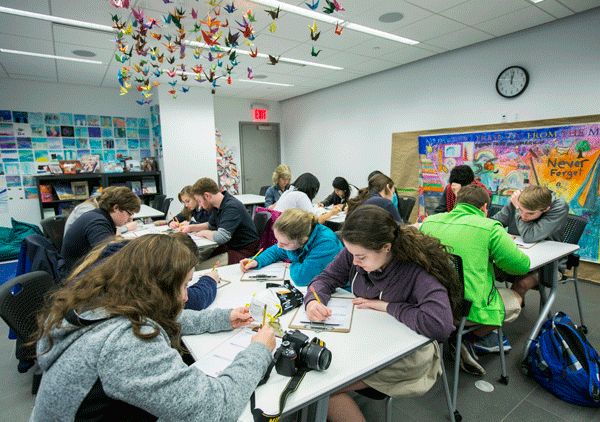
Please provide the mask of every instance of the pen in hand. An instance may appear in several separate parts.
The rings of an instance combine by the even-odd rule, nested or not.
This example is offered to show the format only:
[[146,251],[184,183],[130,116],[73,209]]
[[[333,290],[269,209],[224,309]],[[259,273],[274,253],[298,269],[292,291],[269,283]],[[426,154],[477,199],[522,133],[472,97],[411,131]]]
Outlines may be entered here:
[[263,320],[262,326],[264,327],[266,321],[266,317],[267,305],[264,305]]
[[214,269],[218,266],[216,265],[219,265],[220,261],[217,261],[213,267],[211,271],[211,272],[214,271],[216,270]]
[[310,286],[310,290],[311,290],[314,296],[318,303],[322,304],[322,303],[319,298],[313,286]]

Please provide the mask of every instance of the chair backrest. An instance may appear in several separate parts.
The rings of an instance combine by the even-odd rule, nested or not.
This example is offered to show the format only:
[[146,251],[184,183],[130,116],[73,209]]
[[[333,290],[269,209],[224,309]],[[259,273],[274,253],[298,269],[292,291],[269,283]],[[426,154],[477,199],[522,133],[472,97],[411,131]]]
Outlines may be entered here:
[[573,214],[568,214],[566,223],[564,229],[563,238],[562,243],[577,244],[580,238],[583,233],[588,222],[588,219],[582,216],[578,216]]
[[468,299],[464,298],[464,275],[462,258],[458,255],[450,254],[453,265],[456,272],[460,286],[462,301],[460,308],[461,312],[461,315],[455,315],[455,318],[467,317],[470,312],[470,309],[473,302]]
[[262,233],[258,232],[259,236],[261,235],[259,247],[265,249],[266,249],[278,243],[274,235],[273,229],[273,225],[277,219],[282,213],[279,211],[272,210],[262,207],[257,207],[256,214],[263,212],[269,214],[270,218],[267,222],[265,228]]
[[163,203],[162,204],[161,208],[159,208],[160,212],[161,210],[165,215],[166,216],[169,210],[171,202],[173,201],[173,198],[165,198]]
[[44,234],[52,243],[57,250],[57,251],[61,251],[64,233],[64,229],[68,216],[69,215],[60,215],[58,216],[54,216],[43,219],[40,223],[42,227]]
[[490,218],[493,216],[503,208],[503,206],[498,204],[491,204],[488,211],[488,218]]
[[416,198],[411,196],[398,195],[398,210],[401,217],[404,222],[408,222],[409,217],[416,202]]
[[152,200],[150,204],[151,207],[158,210],[161,210],[161,208],[166,198],[166,195],[158,194],[160,195],[156,195]]
[[264,232],[267,226],[267,224],[271,218],[271,214],[269,212],[263,211],[258,211],[260,212],[256,212],[253,219],[256,230],[259,237],[260,238],[262,238]]
[[37,314],[43,305],[45,296],[54,285],[53,280],[49,273],[42,271],[34,271],[16,277],[6,282],[0,286],[0,316],[18,337],[23,341],[30,341],[32,335],[37,328]]
[[260,189],[259,195],[264,196],[265,196],[266,192],[270,186],[262,186]]

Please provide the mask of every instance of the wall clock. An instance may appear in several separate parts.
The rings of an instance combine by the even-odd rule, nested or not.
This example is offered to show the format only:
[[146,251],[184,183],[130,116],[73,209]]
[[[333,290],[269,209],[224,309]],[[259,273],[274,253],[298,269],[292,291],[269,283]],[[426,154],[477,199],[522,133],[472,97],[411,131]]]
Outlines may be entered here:
[[506,98],[513,98],[524,92],[528,85],[529,81],[529,76],[527,71],[523,68],[519,66],[511,66],[501,72],[496,81],[496,91],[502,96]]

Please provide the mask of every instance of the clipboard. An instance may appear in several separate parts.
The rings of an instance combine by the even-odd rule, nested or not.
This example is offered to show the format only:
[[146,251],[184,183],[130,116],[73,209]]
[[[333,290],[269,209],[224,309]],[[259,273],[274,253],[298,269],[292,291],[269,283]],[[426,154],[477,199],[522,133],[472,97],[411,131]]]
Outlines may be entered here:
[[240,280],[241,282],[256,281],[284,281],[287,271],[287,269],[283,262],[278,262],[266,266],[259,269],[252,269],[243,274]]
[[[211,271],[195,271],[192,278],[188,283],[188,287],[193,285],[198,282],[200,278],[207,274],[207,273]],[[217,282],[217,289],[218,289],[226,285],[231,283],[230,281],[221,279],[220,277],[219,282]]]
[[[325,331],[346,333],[350,331],[353,317],[354,307],[352,303],[353,298],[331,297],[327,305],[332,311],[332,318],[330,318],[331,322],[323,321],[325,322],[312,322],[307,319],[304,306],[299,307],[293,317],[288,327],[291,329],[305,329],[317,331]],[[336,318],[336,309],[343,310],[344,315],[339,315]]]

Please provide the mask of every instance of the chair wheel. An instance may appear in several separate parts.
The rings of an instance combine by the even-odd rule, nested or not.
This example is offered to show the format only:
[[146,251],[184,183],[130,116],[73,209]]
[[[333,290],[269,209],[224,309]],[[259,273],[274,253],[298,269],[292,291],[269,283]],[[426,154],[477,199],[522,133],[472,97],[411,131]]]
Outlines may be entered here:
[[462,420],[462,416],[456,409],[454,412],[454,417],[456,422],[461,422]]
[[508,374],[507,376],[501,376],[498,382],[499,382],[505,385],[508,385],[509,378]]
[[523,362],[521,365],[521,372],[526,376],[531,376],[531,374],[529,366],[526,362]]
[[579,327],[582,332],[587,335],[588,334],[588,330],[587,326],[583,325],[582,325]]

